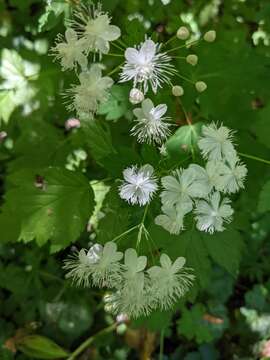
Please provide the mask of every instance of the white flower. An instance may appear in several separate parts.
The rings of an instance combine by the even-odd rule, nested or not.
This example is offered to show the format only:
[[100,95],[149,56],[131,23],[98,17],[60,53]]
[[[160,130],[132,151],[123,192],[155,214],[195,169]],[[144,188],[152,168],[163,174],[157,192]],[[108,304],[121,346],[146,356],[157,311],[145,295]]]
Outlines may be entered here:
[[198,140],[198,145],[204,157],[210,160],[214,160],[218,161],[229,158],[235,155],[235,150],[232,141],[233,135],[233,131],[224,126],[220,126],[219,129],[216,124],[213,123],[208,126],[202,126],[202,137]]
[[144,99],[144,94],[138,89],[135,88],[131,89],[129,96],[129,101],[133,104],[137,104],[143,101]]
[[120,37],[121,33],[120,29],[114,25],[110,25],[111,20],[107,13],[102,12],[100,5],[98,8],[81,6],[74,13],[74,18],[71,22],[71,25],[76,28],[81,37],[85,42],[87,51],[98,52],[101,54],[106,54],[109,52],[110,46],[109,42],[117,39]]
[[193,164],[189,165],[189,169],[191,169],[195,172],[196,182],[200,184],[201,189],[204,196],[200,196],[202,197],[206,197],[213,189],[217,189],[220,185],[221,181],[221,165],[224,163],[213,161],[208,161],[205,168],[202,167],[196,164]]
[[89,286],[92,282],[94,286],[104,287],[102,286],[112,287],[120,281],[121,265],[119,262],[123,257],[123,253],[117,251],[117,245],[113,242],[107,242],[103,247],[99,244],[95,244],[87,251],[83,248],[77,256],[67,260],[65,264],[64,268],[70,270],[66,277],[70,277],[79,285]]
[[145,99],[142,103],[142,107],[134,109],[133,113],[138,118],[135,120],[137,123],[131,130],[132,135],[137,136],[138,142],[142,143],[145,142],[150,143],[155,142],[160,145],[169,136],[170,132],[169,128],[170,124],[165,121],[169,119],[168,117],[163,117],[167,110],[167,106],[165,104],[161,104],[155,107],[153,103],[150,99]]
[[122,275],[123,278],[122,283],[118,285],[117,291],[114,296],[114,311],[117,313],[124,313],[131,317],[135,318],[141,315],[147,315],[151,309],[151,305],[148,296],[149,281],[145,275],[144,272],[147,262],[146,256],[137,256],[135,249],[129,249],[125,250],[124,271]]
[[183,222],[185,214],[186,214],[192,210],[192,203],[188,202],[184,203],[181,203],[181,206],[179,207],[174,206],[170,207],[166,206],[162,206],[162,210],[163,214],[159,215],[155,218],[155,222],[156,224],[161,226],[166,230],[172,234],[179,234],[182,229],[183,231],[184,227]]
[[119,187],[120,197],[133,205],[138,204],[142,206],[149,203],[158,187],[156,181],[155,177],[153,176],[154,170],[152,166],[147,164],[138,169],[136,165],[128,168],[123,171],[125,182]]
[[240,190],[238,189],[244,188],[244,181],[246,177],[247,173],[247,169],[245,164],[241,163],[240,159],[236,156],[232,156],[231,158],[227,159],[226,163],[220,165],[220,171],[221,175],[219,183],[219,190],[225,193],[235,193]]
[[152,292],[156,306],[160,306],[162,310],[163,309],[168,309],[172,306],[174,302],[185,294],[188,290],[192,283],[194,276],[188,273],[188,272],[184,267],[185,262],[185,258],[181,257],[177,258],[173,264],[171,260],[168,255],[162,254],[160,258],[160,262],[161,266],[153,266],[147,271],[150,276],[150,279],[152,283]]
[[230,205],[231,201],[227,198],[225,198],[221,201],[220,192],[215,192],[210,195],[208,200],[198,200],[195,211],[196,215],[197,227],[200,231],[204,231],[208,232],[212,234],[215,231],[224,231],[223,222],[229,223],[232,219],[233,210]]
[[84,71],[87,66],[87,58],[84,53],[85,47],[85,41],[82,39],[78,39],[76,32],[72,29],[67,29],[65,33],[66,43],[62,36],[58,34],[57,42],[56,46],[51,49],[56,59],[60,59],[61,61],[62,70],[70,70],[75,68],[78,63]]
[[178,169],[173,172],[173,175],[167,176],[162,178],[161,181],[164,191],[162,191],[161,195],[162,204],[167,207],[171,207],[176,205],[180,208],[183,203],[186,207],[188,202],[192,207],[192,198],[198,198],[207,196],[209,192],[209,188],[207,184],[203,180],[202,182],[201,176],[198,176],[198,171],[193,168],[192,166],[187,169]]
[[158,88],[162,87],[162,83],[170,83],[170,76],[176,72],[172,64],[170,64],[171,58],[165,53],[160,53],[160,45],[155,43],[151,39],[147,39],[137,48],[127,48],[125,52],[126,63],[124,64],[120,78],[120,82],[124,82],[133,80],[133,87],[140,86],[141,89],[145,94],[148,90],[148,84],[149,82],[153,91],[155,94]]
[[88,72],[83,72],[79,75],[80,85],[74,85],[67,93],[68,97],[71,93],[72,99],[72,104],[68,106],[69,111],[76,110],[79,115],[86,115],[92,117],[97,110],[99,104],[105,102],[107,99],[109,94],[108,92],[109,88],[113,85],[113,81],[109,76],[102,77],[102,73],[100,67],[97,65],[92,65]]

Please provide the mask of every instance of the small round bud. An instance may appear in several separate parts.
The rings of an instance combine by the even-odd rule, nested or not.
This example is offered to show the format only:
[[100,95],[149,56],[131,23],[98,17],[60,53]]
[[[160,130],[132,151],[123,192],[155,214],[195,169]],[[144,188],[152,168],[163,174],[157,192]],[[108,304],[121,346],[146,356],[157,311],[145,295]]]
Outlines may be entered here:
[[214,42],[216,38],[216,31],[212,30],[211,30],[207,32],[206,32],[204,36],[205,37],[203,37],[206,42]]
[[177,85],[176,85],[172,87],[172,94],[177,97],[182,96],[184,94],[184,90],[181,86]]
[[203,92],[207,89],[207,85],[206,83],[202,81],[199,81],[195,83],[196,90],[199,92]]
[[127,329],[127,325],[123,323],[121,323],[121,324],[117,326],[116,330],[117,334],[121,336],[121,335],[125,335],[123,334],[125,333]]
[[135,88],[131,89],[129,96],[129,100],[132,104],[136,104],[141,103],[144,99],[144,94],[138,89]]
[[177,31],[176,35],[178,39],[183,40],[185,40],[189,37],[190,33],[189,31],[186,27],[182,26],[183,27],[180,27]]
[[197,65],[198,61],[198,56],[194,54],[191,54],[187,56],[186,59],[187,63],[191,64],[193,66]]

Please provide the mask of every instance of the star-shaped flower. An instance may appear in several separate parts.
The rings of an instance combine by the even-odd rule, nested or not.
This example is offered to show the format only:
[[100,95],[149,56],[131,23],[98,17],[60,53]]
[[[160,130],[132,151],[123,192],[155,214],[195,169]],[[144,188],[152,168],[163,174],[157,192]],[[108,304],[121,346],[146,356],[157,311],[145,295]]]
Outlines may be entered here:
[[85,43],[84,39],[78,39],[76,32],[70,28],[66,30],[65,35],[66,43],[62,36],[58,35],[56,46],[52,48],[52,52],[56,59],[60,59],[61,61],[62,70],[71,70],[75,68],[79,64],[84,71],[87,67],[87,58],[85,54]]
[[222,200],[219,192],[215,192],[210,195],[208,200],[200,200],[197,202],[195,211],[196,215],[195,218],[197,222],[197,227],[200,231],[204,231],[208,232],[212,234],[215,231],[222,231],[225,229],[223,225],[224,222],[229,223],[232,219],[233,210],[229,203],[231,203],[230,199],[226,198]]
[[119,193],[121,198],[127,201],[133,205],[138,204],[142,206],[149,203],[158,187],[154,175],[153,177],[154,170],[151,165],[147,164],[139,168],[137,166],[133,166],[128,168],[123,171],[123,174],[125,181],[119,188]]
[[175,72],[174,66],[170,63],[171,59],[166,53],[160,53],[160,45],[155,43],[151,39],[147,39],[137,47],[126,49],[125,54],[126,61],[123,67],[120,77],[120,82],[124,82],[132,80],[134,89],[138,86],[145,94],[148,91],[149,83],[154,93],[156,93],[158,88],[162,86],[163,83],[170,83],[170,78]]
[[153,266],[147,271],[150,276],[150,279],[152,283],[152,292],[155,300],[155,307],[159,306],[163,309],[168,309],[172,306],[174,302],[185,294],[188,290],[192,283],[194,276],[187,271],[184,267],[186,261],[184,257],[178,257],[173,264],[171,260],[168,255],[162,254],[160,258],[160,262],[161,266]]
[[84,115],[88,116],[92,118],[94,113],[98,110],[99,104],[104,103],[107,99],[109,95],[108,91],[113,84],[113,80],[108,76],[102,77],[102,71],[98,65],[93,64],[88,72],[82,72],[79,76],[80,85],[75,85],[67,92],[67,96],[72,96],[72,103],[68,107],[69,110],[76,110],[79,115]]
[[137,136],[138,142],[142,143],[145,142],[150,144],[154,142],[158,144],[162,144],[170,134],[170,129],[169,131],[170,124],[166,122],[169,118],[164,116],[167,110],[167,105],[161,104],[155,107],[153,103],[150,99],[145,99],[142,103],[141,108],[137,108],[133,110],[133,112],[137,119],[135,120],[137,123],[131,130],[132,135]]

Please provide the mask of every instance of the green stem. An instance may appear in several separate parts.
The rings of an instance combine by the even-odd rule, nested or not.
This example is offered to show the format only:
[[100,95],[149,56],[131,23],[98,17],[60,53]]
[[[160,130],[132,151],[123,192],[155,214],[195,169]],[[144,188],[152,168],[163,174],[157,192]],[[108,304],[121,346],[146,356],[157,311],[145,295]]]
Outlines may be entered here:
[[112,240],[110,241],[114,241],[112,242],[116,241],[126,235],[134,230],[140,226],[138,225],[135,226],[129,229],[123,233],[119,235]]
[[178,37],[175,35],[172,36],[172,37],[167,40],[168,41],[164,43],[163,46],[165,47],[166,46],[175,39]]
[[183,48],[187,48],[193,45],[195,45],[200,42],[201,39],[197,40],[195,40],[191,42],[185,44],[174,48],[172,49],[167,50],[166,53],[172,52]]
[[106,76],[110,76],[119,70],[121,67],[125,62],[123,62],[117,66],[113,69],[111,69],[113,70],[106,75]]
[[194,82],[191,80],[177,73],[175,73],[175,75],[184,80],[194,85]]
[[139,229],[137,239],[136,248],[137,246],[137,249],[140,244],[142,236],[143,231],[146,230],[144,224],[145,219],[148,211],[149,205],[148,203],[145,208],[143,216],[140,224],[138,225]]
[[124,57],[124,55],[122,54],[110,53],[104,54],[107,56],[120,57]]
[[75,351],[71,353],[71,355],[66,359],[69,360],[75,360],[77,356],[81,354],[85,349],[91,345],[96,338],[102,335],[104,335],[111,332],[116,329],[117,324],[115,323],[103,329],[94,335],[85,340]]
[[268,160],[255,156],[243,153],[239,153],[240,156],[244,157],[257,161],[268,164],[269,166],[270,164],[270,160]]
[[121,51],[125,50],[124,49],[123,47],[119,45],[114,42],[111,42],[112,45]]

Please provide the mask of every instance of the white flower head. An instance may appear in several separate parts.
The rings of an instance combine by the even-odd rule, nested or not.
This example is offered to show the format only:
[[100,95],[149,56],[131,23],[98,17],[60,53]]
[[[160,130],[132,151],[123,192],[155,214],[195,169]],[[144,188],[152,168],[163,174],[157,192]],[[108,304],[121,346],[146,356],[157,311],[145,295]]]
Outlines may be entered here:
[[178,169],[174,171],[172,175],[166,176],[161,179],[161,182],[164,189],[161,194],[162,204],[167,207],[172,207],[175,205],[181,207],[181,203],[182,204],[190,203],[191,206],[193,198],[198,198],[207,196],[209,192],[209,188],[208,184],[204,180],[200,170],[199,177],[198,174],[198,168],[189,167],[188,169]]
[[114,41],[120,37],[121,33],[120,29],[116,26],[110,24],[111,20],[107,13],[102,12],[100,3],[95,9],[94,5],[88,7],[83,5],[77,8],[74,12],[74,18],[71,22],[71,25],[76,28],[81,37],[85,41],[86,51],[89,52],[98,52],[100,55],[108,53],[110,48],[110,41]]
[[85,41],[82,39],[78,39],[76,32],[70,28],[66,30],[65,35],[66,43],[62,36],[58,34],[56,46],[51,49],[53,54],[56,59],[61,59],[62,71],[75,69],[78,63],[84,71],[87,67],[87,58],[84,53],[85,47]]
[[161,104],[155,107],[153,103],[150,99],[145,99],[142,103],[141,108],[136,108],[133,112],[137,119],[135,120],[137,123],[131,130],[132,135],[137,136],[138,142],[143,143],[143,142],[150,143],[156,142],[158,144],[162,144],[170,134],[169,126],[172,125],[165,121],[170,119],[164,116],[167,110],[167,105]]
[[66,276],[71,278],[79,285],[89,286],[92,282],[96,286],[102,287],[106,286],[110,288],[114,286],[119,281],[121,272],[121,264],[118,262],[123,258],[123,254],[117,251],[117,245],[113,242],[107,242],[104,247],[99,244],[95,244],[87,251],[83,249],[74,257],[65,261],[64,269],[70,270]]
[[146,315],[150,312],[151,308],[151,304],[149,300],[148,294],[149,288],[149,279],[145,276],[144,272],[147,262],[146,256],[138,256],[135,249],[130,248],[125,251],[124,270],[122,277],[122,283],[118,287],[117,291],[114,298],[114,308],[116,313],[124,313],[131,317],[135,318],[142,315]]
[[234,211],[230,205],[231,201],[227,198],[221,199],[219,192],[215,192],[210,195],[208,200],[200,200],[197,202],[195,211],[196,215],[195,218],[197,222],[197,228],[201,231],[208,232],[212,234],[215,231],[224,231],[223,222],[229,223],[232,219],[232,215]]
[[216,123],[211,123],[210,125],[202,127],[202,137],[198,140],[198,145],[202,153],[203,157],[209,160],[219,161],[225,159],[227,159],[235,155],[235,151],[234,146],[232,142],[233,138],[233,131],[224,126],[217,127]]
[[107,99],[109,95],[108,91],[113,84],[113,80],[108,76],[102,77],[102,72],[100,66],[96,64],[91,66],[89,71],[80,73],[79,77],[80,85],[73,85],[73,87],[67,91],[66,97],[72,96],[72,102],[67,108],[72,111],[76,110],[79,115],[84,115],[88,116],[93,117],[93,115],[98,109],[99,104],[104,103]]
[[139,86],[141,90],[145,93],[148,91],[149,83],[154,93],[156,93],[158,88],[162,86],[163,83],[170,83],[170,78],[175,72],[174,66],[170,63],[171,59],[166,53],[160,53],[160,45],[155,43],[151,39],[147,39],[137,47],[126,49],[125,54],[126,61],[123,67],[120,77],[120,82],[124,82],[133,80],[133,87]]
[[241,162],[237,155],[231,157],[227,159],[227,162],[220,165],[220,173],[221,175],[218,189],[223,192],[226,193],[234,193],[238,192],[241,188],[244,188],[244,181],[246,177],[247,173],[247,170],[246,165]]
[[185,258],[181,257],[177,258],[173,264],[171,260],[168,255],[162,254],[160,258],[160,262],[161,266],[153,266],[147,271],[150,276],[150,279],[152,283],[152,291],[154,299],[156,303],[156,307],[159,306],[163,309],[169,309],[173,304],[176,300],[183,296],[188,290],[192,283],[194,276],[190,274],[188,270],[184,268],[185,262]]
[[153,174],[154,170],[152,166],[147,164],[139,168],[137,166],[133,166],[128,168],[123,171],[124,180],[123,184],[119,187],[119,191],[120,197],[133,205],[138,204],[142,206],[150,202],[152,198],[158,187],[156,180]]
[[185,203],[181,203],[181,206],[162,206],[162,210],[163,214],[159,215],[155,218],[155,222],[156,224],[161,226],[166,230],[172,234],[176,235],[180,233],[180,231],[184,229],[184,225],[183,223],[185,214],[189,213],[192,209],[192,204],[191,202],[187,202]]

